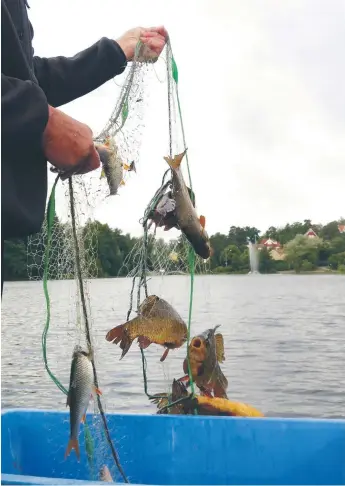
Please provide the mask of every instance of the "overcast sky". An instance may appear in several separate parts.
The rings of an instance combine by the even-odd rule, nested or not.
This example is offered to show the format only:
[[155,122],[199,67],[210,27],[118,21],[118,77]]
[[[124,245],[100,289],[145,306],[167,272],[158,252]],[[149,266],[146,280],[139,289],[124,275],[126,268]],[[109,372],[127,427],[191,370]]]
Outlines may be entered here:
[[[179,86],[193,181],[199,213],[206,215],[206,227],[209,233],[227,232],[231,225],[253,225],[264,231],[270,225],[278,226],[306,218],[323,223],[345,216],[345,55],[345,3],[341,0],[161,0],[155,1],[129,0],[125,1],[109,0],[86,1],[78,0],[31,0],[29,14],[35,30],[34,44],[35,52],[39,56],[72,55],[89,46],[103,36],[115,38],[131,27],[164,24],[169,32],[179,71]],[[97,208],[95,216],[102,221],[136,235],[142,233],[138,221],[151,197],[160,184],[161,177],[167,166],[163,159],[168,150],[167,116],[165,84],[159,81],[165,65],[162,60],[156,67],[157,76],[150,81],[150,96],[137,175],[132,174],[118,196],[109,198]],[[64,111],[89,125],[96,135],[106,122],[116,101],[120,89],[111,81],[97,91],[63,107]]]

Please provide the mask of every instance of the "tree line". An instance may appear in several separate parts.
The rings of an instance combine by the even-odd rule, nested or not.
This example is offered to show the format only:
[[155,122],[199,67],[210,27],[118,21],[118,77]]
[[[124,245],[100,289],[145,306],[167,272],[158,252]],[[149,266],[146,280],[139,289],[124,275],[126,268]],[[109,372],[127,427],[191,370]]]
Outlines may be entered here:
[[[265,233],[254,227],[243,227],[231,226],[228,234],[216,233],[210,237],[213,254],[206,268],[211,273],[248,273],[250,269],[248,241],[254,243],[270,237],[280,243],[284,254],[284,260],[274,260],[270,251],[264,247],[259,252],[259,273],[274,273],[283,271],[306,272],[318,269],[330,270],[345,273],[345,234],[339,231],[338,225],[345,224],[345,220],[328,222],[326,225],[314,224],[309,220],[286,225],[280,228],[271,226]],[[129,256],[136,245],[140,244],[140,238],[133,237],[98,221],[90,221],[81,229],[87,256],[89,249],[94,252],[92,256],[96,266],[95,274],[98,278],[123,276],[128,274],[133,268],[134,263]],[[28,239],[24,238],[4,241],[3,275],[5,280],[28,280],[28,265],[31,266],[31,278],[42,274],[44,247],[43,242],[38,239],[35,248],[34,263],[30,262],[32,248],[27,252]],[[182,240],[166,242],[161,239],[154,243],[151,236],[148,241],[148,270],[155,270],[149,253],[159,246],[161,254],[167,257],[173,251],[178,254],[183,245]],[[53,244],[60,248],[64,247],[70,230],[68,223],[61,223],[56,216],[53,231],[54,236]],[[50,278],[68,278],[68,259],[57,261],[62,257],[52,251],[51,258],[56,259],[51,266],[54,270],[50,272]],[[304,236],[310,227],[316,232],[318,238],[308,238]]]

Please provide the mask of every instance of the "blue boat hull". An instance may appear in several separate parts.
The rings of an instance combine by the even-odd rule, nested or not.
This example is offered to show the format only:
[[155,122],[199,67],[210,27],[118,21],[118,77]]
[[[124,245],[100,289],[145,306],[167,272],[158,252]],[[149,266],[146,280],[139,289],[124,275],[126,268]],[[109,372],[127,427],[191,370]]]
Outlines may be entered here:
[[[121,463],[131,484],[162,485],[197,485],[250,484],[271,485],[275,484],[298,485],[345,484],[345,420],[292,419],[274,418],[245,418],[141,415],[122,415],[108,414],[108,420],[111,434],[119,454]],[[2,484],[82,484],[105,484],[99,482],[99,469],[106,463],[116,482],[123,482],[115,468],[111,454],[104,437],[99,416],[91,416],[87,418],[95,446],[94,461],[91,468],[86,455],[83,429],[81,425],[80,443],[81,459],[79,464],[73,451],[65,461],[64,456],[69,434],[69,416],[67,412],[18,409],[11,409],[2,412]]]

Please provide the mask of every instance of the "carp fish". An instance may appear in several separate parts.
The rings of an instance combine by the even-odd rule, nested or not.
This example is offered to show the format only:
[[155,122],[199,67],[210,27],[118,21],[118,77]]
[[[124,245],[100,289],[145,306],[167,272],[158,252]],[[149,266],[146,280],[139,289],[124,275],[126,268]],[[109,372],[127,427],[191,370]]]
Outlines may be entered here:
[[[215,334],[216,329],[220,326],[216,326],[215,328],[206,330],[205,332],[193,338],[189,345],[189,359],[192,377],[202,394],[209,395],[213,393],[215,397],[227,398],[226,390],[228,386],[228,382],[221,369],[219,363],[225,361],[223,336],[219,333]],[[180,380],[188,382],[189,378],[188,373],[188,363],[186,358],[183,364],[183,370],[187,375]]]
[[125,184],[123,177],[123,170],[132,171],[136,171],[134,160],[129,165],[122,162],[119,156],[117,147],[114,140],[109,137],[106,140],[104,145],[96,144],[95,147],[98,152],[102,165],[101,178],[106,177],[110,192],[109,196],[118,194],[118,187]]
[[164,362],[170,349],[178,348],[182,346],[187,339],[187,327],[185,323],[179,315],[171,305],[163,299],[155,295],[151,295],[146,298],[139,308],[137,316],[125,323],[115,327],[107,333],[106,340],[120,345],[122,352],[121,359],[125,356],[131,346],[134,339],[138,338],[139,347],[144,349],[153,343],[164,346],[166,349],[160,360]]
[[[184,384],[180,381],[174,380],[172,386],[172,392],[169,394],[166,393],[154,395],[151,399],[152,403],[157,404],[157,414],[173,414],[177,415],[181,414],[188,415],[193,414],[195,409],[199,415],[224,416],[260,417],[264,417],[263,413],[252,406],[244,403],[232,401],[228,399],[215,397],[196,395],[193,397],[189,394]],[[184,398],[184,400],[167,408],[168,404],[179,400]]]
[[176,204],[175,210],[176,218],[179,227],[191,244],[197,254],[204,259],[208,259],[211,254],[211,248],[208,235],[205,229],[205,217],[203,216],[198,217],[192,201],[192,199],[184,180],[180,165],[186,153],[186,149],[183,153],[177,155],[173,158],[169,157],[164,157],[164,159],[168,164],[171,169],[172,175],[172,197]]
[[79,436],[80,424],[85,422],[86,414],[91,396],[96,394],[100,395],[102,393],[95,387],[94,380],[93,369],[91,361],[91,354],[83,351],[81,347],[77,345],[74,350],[71,365],[69,390],[68,392],[66,405],[70,407],[70,437],[65,454],[65,459],[74,448],[79,462],[80,454],[78,436]]

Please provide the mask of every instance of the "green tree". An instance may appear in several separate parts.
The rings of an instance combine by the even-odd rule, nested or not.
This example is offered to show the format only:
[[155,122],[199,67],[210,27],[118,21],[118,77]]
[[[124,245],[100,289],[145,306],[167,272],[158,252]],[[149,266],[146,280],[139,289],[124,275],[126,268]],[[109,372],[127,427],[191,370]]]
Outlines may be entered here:
[[271,257],[270,251],[265,247],[260,250],[259,263],[259,272],[262,273],[274,273],[275,271],[275,263],[273,259]]
[[322,241],[318,238],[309,238],[305,236],[300,234],[301,235],[296,235],[296,237],[285,245],[284,249],[286,256],[286,260],[298,274],[302,269],[302,261],[308,261],[315,266],[318,260],[319,252],[319,248]]

